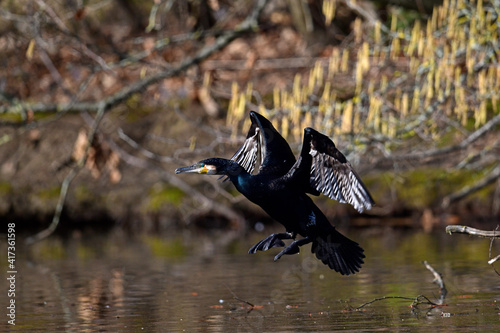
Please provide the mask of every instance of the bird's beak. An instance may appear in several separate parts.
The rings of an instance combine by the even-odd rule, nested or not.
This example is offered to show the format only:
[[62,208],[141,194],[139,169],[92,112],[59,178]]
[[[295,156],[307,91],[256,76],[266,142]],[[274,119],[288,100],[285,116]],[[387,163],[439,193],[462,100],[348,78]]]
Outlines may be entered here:
[[201,167],[197,164],[193,164],[195,165],[178,168],[175,171],[176,174],[183,173],[193,173],[206,174],[208,170],[205,166]]
[[176,174],[183,173],[193,173],[204,174],[208,174],[212,173],[213,169],[206,165],[200,166],[200,164],[193,164],[195,165],[179,168],[178,167],[175,171]]

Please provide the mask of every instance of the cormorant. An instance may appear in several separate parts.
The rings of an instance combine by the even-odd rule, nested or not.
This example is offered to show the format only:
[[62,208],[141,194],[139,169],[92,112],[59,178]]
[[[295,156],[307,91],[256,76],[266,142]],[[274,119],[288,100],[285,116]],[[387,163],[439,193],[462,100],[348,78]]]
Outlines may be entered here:
[[[322,193],[340,202],[352,204],[359,212],[372,207],[374,201],[359,177],[345,157],[328,137],[309,127],[304,129],[304,136],[302,150],[297,160],[285,139],[278,133],[269,120],[252,110],[250,116],[252,123],[245,142],[230,160],[221,158],[213,158],[205,159],[191,166],[176,169],[175,173],[195,173],[226,176],[243,195],[266,211],[271,217],[279,222],[286,228],[286,232],[272,234],[250,248],[250,254],[276,247],[285,247],[275,258],[276,262],[283,254],[295,254],[299,252],[299,247],[312,242],[311,251],[326,265],[344,275],[358,272],[364,257],[363,250],[358,244],[339,233],[306,193],[316,195]],[[259,162],[260,166],[257,174],[251,174]],[[292,243],[286,247],[284,239],[293,239]],[[304,237],[296,240],[297,233]]]

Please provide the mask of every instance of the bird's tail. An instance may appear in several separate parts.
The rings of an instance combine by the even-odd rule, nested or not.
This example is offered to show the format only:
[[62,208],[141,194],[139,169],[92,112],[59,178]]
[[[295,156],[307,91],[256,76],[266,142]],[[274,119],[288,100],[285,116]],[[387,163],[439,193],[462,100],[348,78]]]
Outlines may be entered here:
[[344,236],[333,227],[328,232],[318,235],[313,241],[311,250],[316,256],[320,260],[334,270],[344,275],[354,274],[358,272],[364,262],[365,255],[363,254],[364,250],[355,242]]

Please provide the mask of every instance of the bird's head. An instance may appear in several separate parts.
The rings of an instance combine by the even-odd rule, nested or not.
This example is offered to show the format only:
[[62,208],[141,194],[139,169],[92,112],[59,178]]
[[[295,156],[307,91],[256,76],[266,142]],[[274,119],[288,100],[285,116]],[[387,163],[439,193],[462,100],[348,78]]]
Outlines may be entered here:
[[242,169],[237,163],[231,160],[224,159],[220,158],[209,158],[201,161],[190,166],[179,168],[175,170],[175,174],[184,173],[195,173],[213,175],[236,175],[240,173]]

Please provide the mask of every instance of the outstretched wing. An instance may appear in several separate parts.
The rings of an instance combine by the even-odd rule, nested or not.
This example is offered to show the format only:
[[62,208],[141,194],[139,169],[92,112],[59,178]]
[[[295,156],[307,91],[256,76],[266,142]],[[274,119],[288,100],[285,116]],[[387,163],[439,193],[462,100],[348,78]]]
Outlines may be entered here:
[[335,146],[331,139],[309,127],[305,132],[310,138],[310,148],[309,153],[312,157],[311,174],[310,182],[312,187],[318,191],[339,202],[351,204],[354,208],[360,212],[366,209],[370,209],[374,204],[373,199],[360,178],[345,157]]
[[262,163],[263,157],[265,153],[265,147],[261,144],[263,139],[262,140],[261,130],[253,121],[250,128],[246,139],[242,146],[238,150],[231,158],[231,160],[235,161],[245,169],[248,173],[252,173],[257,163],[257,159],[260,155],[259,163]]
[[251,111],[250,118],[252,123],[244,143],[234,155],[231,159],[235,161],[239,164],[249,173],[253,172],[257,163],[259,166],[259,174],[267,174],[282,175],[286,174],[295,162],[295,157],[288,144],[285,140],[274,127],[271,122],[257,112]]
[[[373,199],[360,178],[345,157],[335,146],[331,139],[311,128],[304,129],[304,140],[300,158],[294,166],[294,173],[303,177],[309,176],[309,187],[307,191],[314,194],[320,192],[337,201],[350,204],[357,210],[361,212],[372,207],[374,203]],[[310,168],[310,174],[305,173],[307,168]]]

